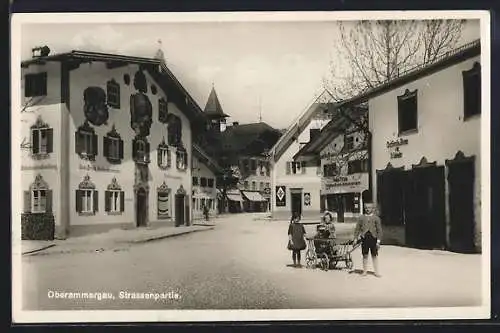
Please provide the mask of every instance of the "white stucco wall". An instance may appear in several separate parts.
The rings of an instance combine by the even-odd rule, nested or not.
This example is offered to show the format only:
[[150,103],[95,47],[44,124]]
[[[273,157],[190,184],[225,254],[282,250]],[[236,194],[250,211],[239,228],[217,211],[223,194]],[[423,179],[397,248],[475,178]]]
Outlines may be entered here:
[[[437,165],[443,166],[446,159],[453,159],[459,150],[467,156],[476,155],[475,171],[476,175],[475,194],[476,244],[480,244],[480,227],[481,223],[480,206],[481,168],[480,116],[474,116],[467,120],[463,119],[464,112],[462,71],[471,69],[475,61],[479,62],[481,57],[477,56],[383,94],[369,101],[369,120],[370,128],[373,134],[373,153],[372,157],[373,173],[374,197],[376,201],[377,185],[376,170],[384,169],[389,161],[395,167],[404,166],[406,170],[412,169],[412,164],[418,164],[422,157],[426,157],[429,162],[437,161]],[[387,141],[398,139],[398,111],[397,96],[402,95],[406,89],[413,90],[418,89],[418,132],[403,136],[408,140],[408,144],[400,147],[402,158],[391,159],[389,150],[386,146]]]
[[[104,223],[135,223],[135,202],[133,189],[135,173],[135,164],[132,158],[132,140],[136,136],[130,125],[130,96],[137,92],[133,85],[134,76],[139,67],[135,65],[106,70],[105,63],[96,62],[88,64],[83,64],[77,69],[70,72],[70,109],[71,114],[69,136],[69,166],[71,174],[69,183],[70,193],[73,198],[70,202],[71,224],[76,225]],[[148,84],[147,95],[152,105],[153,113],[153,121],[148,139],[150,146],[149,183],[149,202],[148,217],[149,221],[157,221],[157,188],[165,181],[171,191],[170,200],[171,216],[175,216],[174,194],[182,183],[187,194],[186,198],[191,205],[191,168],[189,164],[184,172],[179,170],[175,167],[175,147],[170,147],[172,162],[171,168],[165,171],[158,168],[156,148],[164,137],[167,142],[167,125],[158,122],[158,100],[163,97],[166,101],[166,95],[145,71]],[[83,161],[75,152],[75,130],[85,122],[83,91],[90,86],[97,86],[103,88],[106,92],[106,82],[112,78],[120,84],[120,109],[109,108],[109,117],[107,125],[95,126],[91,125],[98,136],[98,154],[95,162]],[[75,191],[87,173],[99,192],[99,210],[94,216],[81,216],[76,212]],[[120,215],[110,215],[104,211],[104,192],[111,181],[114,176],[125,193],[125,212]],[[124,142],[124,157],[120,165],[110,164],[103,155],[103,138],[114,126]],[[169,112],[179,116],[182,122],[182,141],[187,151],[189,161],[191,161],[191,133],[189,121],[172,102],[168,106]],[[85,165],[94,165],[109,168],[115,172],[86,170],[80,167]],[[126,85],[124,81],[124,74],[130,74],[130,84]],[[153,95],[151,91],[151,84],[155,84],[157,88],[157,94]]]

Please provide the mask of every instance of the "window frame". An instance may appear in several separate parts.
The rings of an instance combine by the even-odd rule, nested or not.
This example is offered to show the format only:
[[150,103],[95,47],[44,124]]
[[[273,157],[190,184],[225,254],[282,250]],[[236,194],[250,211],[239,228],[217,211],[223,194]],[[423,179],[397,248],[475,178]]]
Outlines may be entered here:
[[207,187],[212,188],[213,188],[215,183],[214,178],[207,178]]
[[186,171],[188,168],[187,157],[187,151],[183,149],[179,149],[179,147],[176,152],[176,166],[177,170],[184,171]]
[[106,101],[107,105],[111,107],[116,109],[120,109],[121,100],[120,93],[120,85],[116,80],[112,79],[106,83]]
[[[469,70],[462,71],[463,93],[463,118],[465,122],[469,119],[480,116],[482,112],[482,100],[481,102],[482,95],[481,72],[481,65],[477,60]],[[469,99],[472,98],[471,93],[467,93],[472,89],[478,89],[477,96],[477,105],[474,106],[474,113],[469,110],[470,103]],[[473,82],[477,80],[478,86],[471,86],[471,83],[475,83]]]
[[[92,189],[80,189],[80,199],[82,200],[80,213],[85,214],[92,214],[95,212],[94,209],[94,190]],[[90,209],[86,210],[88,205],[90,201]],[[90,193],[90,196],[84,195],[87,194]]]
[[38,73],[33,73],[25,74],[24,77],[25,82],[24,89],[24,97],[29,98],[47,96],[47,88],[48,82],[47,72],[42,72]]
[[[408,89],[406,89],[403,95],[397,96],[398,110],[398,134],[399,136],[416,133],[418,132],[418,89],[411,91]],[[414,127],[410,128],[402,128],[408,120],[408,118],[404,119],[404,117],[408,117],[410,112],[414,113],[411,120],[415,122]],[[414,108],[410,109],[408,105],[414,99]]]
[[[32,190],[31,191],[31,213],[46,213],[47,205],[47,190],[45,189],[34,189]],[[38,195],[38,199],[36,201],[35,198],[35,193],[39,194]],[[37,205],[35,205],[35,202],[37,202]],[[44,194],[42,197],[42,193]],[[42,199],[43,196],[43,201]]]

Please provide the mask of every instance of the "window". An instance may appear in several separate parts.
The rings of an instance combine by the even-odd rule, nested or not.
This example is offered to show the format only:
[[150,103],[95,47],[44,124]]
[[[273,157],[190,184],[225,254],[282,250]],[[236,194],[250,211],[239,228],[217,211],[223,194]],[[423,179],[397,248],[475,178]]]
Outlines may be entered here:
[[248,181],[244,181],[244,187],[245,189],[249,189],[249,182]]
[[306,162],[287,162],[287,174],[297,174],[302,173],[303,175],[306,171]]
[[123,158],[123,141],[120,136],[117,132],[114,124],[111,130],[103,139],[103,153],[104,155],[110,163],[119,163]]
[[134,161],[138,163],[146,163],[146,164],[150,162],[150,155],[149,157],[150,150],[150,146],[149,142],[147,142],[146,138],[141,137],[138,137],[134,138],[132,143],[133,153],[132,151]]
[[243,173],[245,174],[249,173],[250,169],[249,164],[249,160],[245,159],[243,161]]
[[250,171],[254,172],[254,170],[255,172],[257,168],[257,164],[256,160],[252,160],[254,159],[250,160]]
[[176,165],[178,170],[186,170],[188,166],[187,165],[187,153],[184,149],[178,148],[176,152]]
[[354,137],[352,136],[346,136],[345,139],[345,149],[346,151],[350,151],[353,150],[354,146]]
[[158,102],[159,118],[159,122],[164,123],[168,123],[168,105],[166,100],[162,98],[160,98]]
[[158,219],[165,219],[170,218],[170,195],[171,191],[170,189],[164,181],[162,185],[157,188],[157,205],[158,209],[157,216],[158,214]]
[[124,193],[121,189],[121,187],[117,182],[116,178],[113,178],[111,184],[107,186],[107,190],[105,193],[105,211],[109,213],[119,213],[123,212],[125,207],[124,202]]
[[328,177],[333,177],[337,176],[338,171],[337,169],[337,165],[335,164],[324,164],[323,167],[323,176]]
[[418,128],[418,118],[417,95],[417,90],[410,92],[407,88],[403,95],[397,97],[398,101],[398,116],[399,134],[403,134],[409,131],[416,131]]
[[95,189],[95,185],[91,182],[90,178],[87,174],[79,185],[79,187],[76,191],[76,211],[83,215],[91,215],[95,214],[98,210],[98,193]]
[[98,139],[93,128],[89,125],[86,120],[83,125],[79,127],[75,134],[75,149],[76,153],[80,155],[81,158],[92,160],[95,160],[95,157],[98,153],[98,147],[97,143]]
[[207,186],[211,188],[215,187],[214,186],[214,179],[212,178],[208,178],[207,181]]
[[30,185],[30,190],[24,192],[24,212],[39,213],[52,212],[52,191],[50,190],[48,185],[40,174],[35,177],[35,181]]
[[201,177],[200,182],[200,183],[202,187],[206,187],[207,185],[207,178],[203,177]]
[[198,186],[199,184],[198,180],[200,179],[197,177],[192,177],[192,185],[194,186]]
[[348,174],[350,174],[368,172],[368,160],[357,160],[353,161],[349,161],[348,164]]
[[107,82],[107,104],[112,107],[115,108],[119,109],[120,107],[120,85],[113,79]]
[[266,176],[270,176],[270,163],[266,163]]
[[172,146],[176,146],[176,147],[181,145],[182,137],[182,126],[181,119],[173,114],[170,114],[167,116],[168,120],[168,144]]
[[205,198],[201,198],[201,208],[204,208],[205,206],[205,201],[206,199]]
[[264,190],[264,184],[265,183],[261,182],[259,184],[259,190],[262,191]]
[[47,94],[47,72],[42,72],[44,73],[30,74],[25,75],[25,97],[29,97],[46,96]]
[[476,115],[481,114],[481,67],[479,63],[475,62],[473,66],[470,70],[462,72],[463,79],[464,95],[464,120],[472,116]]
[[260,175],[263,176],[265,175],[265,167],[263,163],[260,163],[259,166],[260,171]]
[[31,137],[32,141],[31,146],[33,156],[34,155],[44,155],[53,152],[53,130],[48,124],[44,123],[40,116],[38,117],[36,122],[31,128]]
[[255,192],[256,188],[256,182],[254,181],[252,181],[252,190],[254,190]]

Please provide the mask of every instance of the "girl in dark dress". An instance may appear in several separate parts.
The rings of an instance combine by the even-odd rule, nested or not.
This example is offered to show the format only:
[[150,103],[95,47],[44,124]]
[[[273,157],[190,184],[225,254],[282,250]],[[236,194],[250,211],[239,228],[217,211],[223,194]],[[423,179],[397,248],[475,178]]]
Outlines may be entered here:
[[305,236],[306,232],[304,226],[298,222],[300,222],[300,217],[298,214],[294,213],[290,222],[288,230],[288,234],[289,240],[288,245],[288,249],[292,251],[292,256],[294,267],[301,267],[301,251],[306,248]]

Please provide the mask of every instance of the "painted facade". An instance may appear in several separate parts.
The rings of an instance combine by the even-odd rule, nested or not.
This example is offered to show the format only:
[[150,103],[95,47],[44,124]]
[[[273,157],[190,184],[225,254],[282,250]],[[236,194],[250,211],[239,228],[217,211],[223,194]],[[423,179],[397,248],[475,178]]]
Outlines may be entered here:
[[[45,199],[44,209],[51,209],[55,215],[57,237],[61,238],[82,233],[121,226],[126,227],[148,225],[155,223],[178,225],[190,224],[191,218],[191,162],[192,145],[190,120],[171,99],[168,91],[163,91],[151,76],[137,64],[129,63],[114,67],[103,61],[84,62],[67,71],[65,60],[23,66],[22,96],[29,95],[24,89],[33,90],[33,81],[27,82],[29,74],[46,73],[46,91],[35,97],[25,97],[24,101],[30,105],[22,113],[22,135],[24,139],[22,170],[22,185],[25,192],[25,212],[34,213],[39,202],[35,179],[42,179],[50,191],[50,207]],[[51,151],[41,145],[47,145],[47,134]],[[178,138],[171,135],[179,133]]]
[[193,156],[192,169],[192,188],[193,194],[192,198],[193,216],[194,220],[204,219],[203,211],[203,207],[206,206],[209,208],[209,217],[213,217],[217,215],[218,210],[217,193],[216,175],[208,166],[195,156]]
[[271,151],[271,197],[272,217],[276,219],[289,219],[294,211],[299,212],[303,218],[319,218],[321,211],[321,201],[320,193],[321,189],[320,166],[318,161],[295,161],[294,156],[301,148],[311,140],[311,133],[317,133],[329,122],[330,118],[324,111],[324,104],[315,102],[298,118],[299,125],[292,125],[283,135]]
[[[457,60],[452,65],[388,91],[369,100],[369,126],[373,134],[373,182],[375,198],[386,218],[387,229],[395,229],[394,236],[398,241],[412,245],[426,247],[443,247],[467,251],[481,251],[481,143],[480,138],[481,122],[480,113],[467,117],[467,103],[464,96],[468,94],[465,90],[464,74],[480,68],[480,56],[478,50],[476,55]],[[401,99],[409,97],[416,101],[417,127],[408,131],[401,133],[401,115],[398,123],[398,110],[401,110]],[[471,213],[470,221],[463,221],[464,215],[468,215],[468,209]],[[400,199],[391,201],[392,208],[388,208],[388,197]],[[471,166],[469,173],[460,166]],[[460,200],[463,195],[470,195],[470,199]],[[477,82],[471,89],[479,89]],[[417,196],[428,201],[417,200]]]

